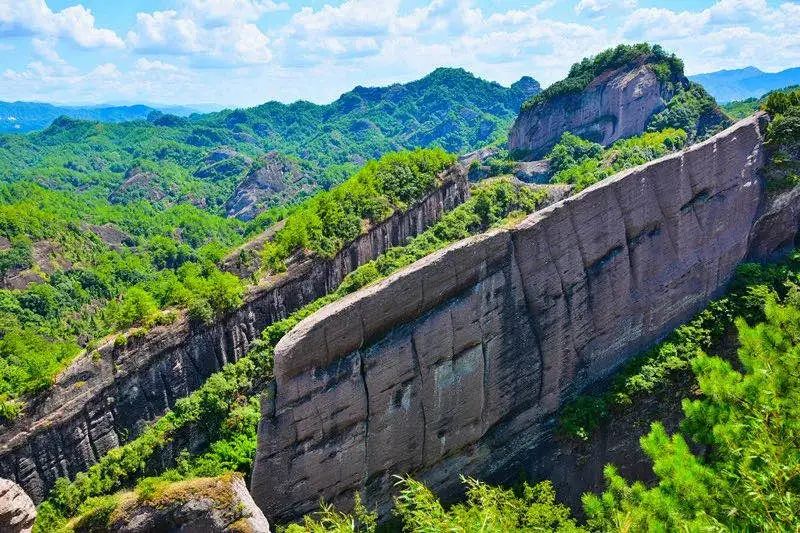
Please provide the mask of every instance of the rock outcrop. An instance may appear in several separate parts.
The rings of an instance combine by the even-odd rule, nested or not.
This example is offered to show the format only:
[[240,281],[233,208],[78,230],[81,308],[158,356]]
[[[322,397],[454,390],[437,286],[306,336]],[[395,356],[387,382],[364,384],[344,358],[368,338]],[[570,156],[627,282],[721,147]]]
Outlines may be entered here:
[[560,138],[563,133],[567,131],[606,146],[621,138],[638,135],[645,131],[647,124],[653,115],[663,110],[674,94],[674,83],[660,80],[649,63],[625,66],[602,74],[596,78],[581,92],[564,94],[521,111],[509,134],[509,149],[526,152],[535,157],[544,155]]
[[[138,435],[147,423],[159,417],[178,400],[196,389],[213,373],[245,354],[251,342],[267,326],[336,288],[348,273],[394,246],[405,242],[439,220],[442,214],[466,200],[468,191],[465,168],[455,166],[442,175],[443,184],[405,212],[399,212],[369,230],[347,246],[331,260],[302,256],[296,257],[285,273],[269,278],[248,293],[243,306],[211,325],[193,324],[183,315],[173,324],[155,328],[145,335],[131,337],[122,345],[109,339],[93,353],[81,356],[57,378],[52,387],[32,400],[21,417],[10,427],[0,426],[0,476],[15,480],[39,503],[59,477],[73,477],[93,464],[110,450]],[[187,435],[188,447],[195,449],[203,444],[195,435]],[[167,464],[171,457],[160,458]]]
[[31,530],[36,517],[36,509],[30,497],[18,485],[11,481],[6,479],[0,479],[0,532],[7,533],[29,533]]
[[262,211],[271,206],[279,204],[295,197],[301,192],[311,192],[314,187],[312,181],[310,171],[303,168],[297,160],[293,160],[276,152],[270,152],[253,164],[243,181],[238,185],[226,203],[225,209],[228,216],[234,216],[243,220],[251,220]]
[[[110,522],[105,530],[122,533],[174,532],[219,533],[270,533],[268,521],[252,499],[242,478],[237,475],[227,475],[219,478],[202,478],[171,484],[153,500],[141,499],[132,493],[121,495],[121,505],[112,513]],[[96,527],[83,527],[77,526],[75,531],[97,531]]]
[[314,509],[321,499],[347,507],[358,491],[369,505],[387,511],[395,474],[412,473],[445,497],[459,491],[459,474],[502,482],[531,467],[528,451],[542,445],[552,432],[555,412],[564,402],[610,374],[628,358],[655,343],[721,293],[739,263],[747,256],[768,257],[798,233],[797,217],[780,221],[788,226],[773,230],[782,235],[773,241],[764,206],[762,115],[743,121],[703,143],[617,175],[532,215],[513,227],[494,230],[446,248],[378,283],[332,304],[304,320],[280,341],[275,350],[275,396],[263,399],[258,448],[250,490],[267,516],[282,522]]

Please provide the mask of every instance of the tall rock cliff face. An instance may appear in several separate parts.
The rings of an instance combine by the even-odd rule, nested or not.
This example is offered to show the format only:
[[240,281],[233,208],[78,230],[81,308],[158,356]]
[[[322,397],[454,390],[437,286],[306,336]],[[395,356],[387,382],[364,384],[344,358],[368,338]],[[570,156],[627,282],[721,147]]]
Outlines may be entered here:
[[738,263],[750,254],[766,258],[798,233],[797,215],[773,231],[760,217],[765,208],[764,184],[758,172],[763,163],[762,117],[753,117],[696,146],[611,178],[531,216],[513,228],[496,230],[461,242],[420,261],[376,285],[353,294],[307,318],[280,341],[275,352],[275,397],[263,400],[258,449],[251,482],[253,497],[269,518],[284,521],[316,508],[320,499],[347,506],[358,491],[368,503],[386,511],[395,474],[411,473],[445,496],[459,490],[459,474],[497,480],[515,477],[529,453],[549,438],[557,409],[567,400],[614,371],[626,359],[653,344],[721,293]]
[[[93,356],[82,356],[60,375],[53,386],[35,399],[21,418],[10,427],[0,427],[0,476],[17,481],[37,503],[42,500],[58,477],[73,477],[93,464],[110,450],[138,435],[149,422],[159,417],[177,401],[197,388],[212,374],[245,354],[250,344],[265,327],[336,288],[348,273],[394,246],[405,242],[437,221],[443,214],[464,201],[469,196],[465,169],[456,165],[443,175],[443,185],[403,213],[397,213],[353,241],[331,260],[309,257],[297,257],[286,273],[274,277],[248,293],[242,307],[212,325],[191,324],[185,316],[169,326],[160,326],[141,337],[130,337],[122,347],[109,341]],[[188,448],[196,449],[204,444],[196,435],[186,435]],[[167,465],[172,457],[162,457]]]
[[674,84],[659,80],[649,64],[625,66],[598,76],[581,92],[562,95],[527,109],[523,108],[509,134],[509,147],[513,150],[525,151],[536,157],[544,155],[560,138],[563,133],[568,131],[606,146],[621,138],[638,135],[644,131],[651,117],[664,109],[674,94]]

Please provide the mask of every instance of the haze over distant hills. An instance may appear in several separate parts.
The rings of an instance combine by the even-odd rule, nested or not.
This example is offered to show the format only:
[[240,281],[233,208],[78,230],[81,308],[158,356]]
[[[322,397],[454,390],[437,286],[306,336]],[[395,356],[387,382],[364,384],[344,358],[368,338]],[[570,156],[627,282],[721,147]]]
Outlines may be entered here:
[[153,110],[180,116],[187,116],[202,110],[185,106],[155,106],[139,104],[131,105],[75,106],[63,106],[37,102],[18,102],[0,102],[0,133],[7,133],[11,132],[22,133],[42,129],[51,124],[53,120],[61,116],[66,116],[70,118],[106,122],[120,122],[132,120],[144,120]]
[[773,73],[764,72],[755,67],[747,67],[742,69],[722,70],[714,72],[689,76],[691,80],[701,84],[718,102],[722,103],[754,97],[759,97],[770,91],[783,88],[792,85],[800,84],[800,67],[792,68]]

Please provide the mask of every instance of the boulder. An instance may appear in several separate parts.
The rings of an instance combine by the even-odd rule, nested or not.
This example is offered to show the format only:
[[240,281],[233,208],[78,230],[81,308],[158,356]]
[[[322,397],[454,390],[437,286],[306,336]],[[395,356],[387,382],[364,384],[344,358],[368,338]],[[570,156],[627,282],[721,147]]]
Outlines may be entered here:
[[31,531],[36,517],[36,509],[30,497],[16,484],[9,480],[0,478],[0,532],[7,533],[26,533]]

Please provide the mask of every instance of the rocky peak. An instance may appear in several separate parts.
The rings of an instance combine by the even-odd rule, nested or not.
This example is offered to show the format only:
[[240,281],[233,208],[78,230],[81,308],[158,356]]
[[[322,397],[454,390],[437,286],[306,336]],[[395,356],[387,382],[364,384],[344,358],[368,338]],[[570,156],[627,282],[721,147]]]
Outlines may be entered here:
[[544,155],[558,140],[565,131],[605,145],[609,145],[618,139],[641,134],[653,115],[665,109],[667,104],[679,89],[688,87],[688,81],[683,74],[683,65],[675,56],[666,54],[660,47],[642,44],[630,46],[623,45],[573,65],[567,78],[556,83],[525,103],[509,134],[509,147],[534,157]]
[[525,76],[510,86],[512,90],[522,95],[525,100],[541,92],[541,86],[536,80],[529,76]]

